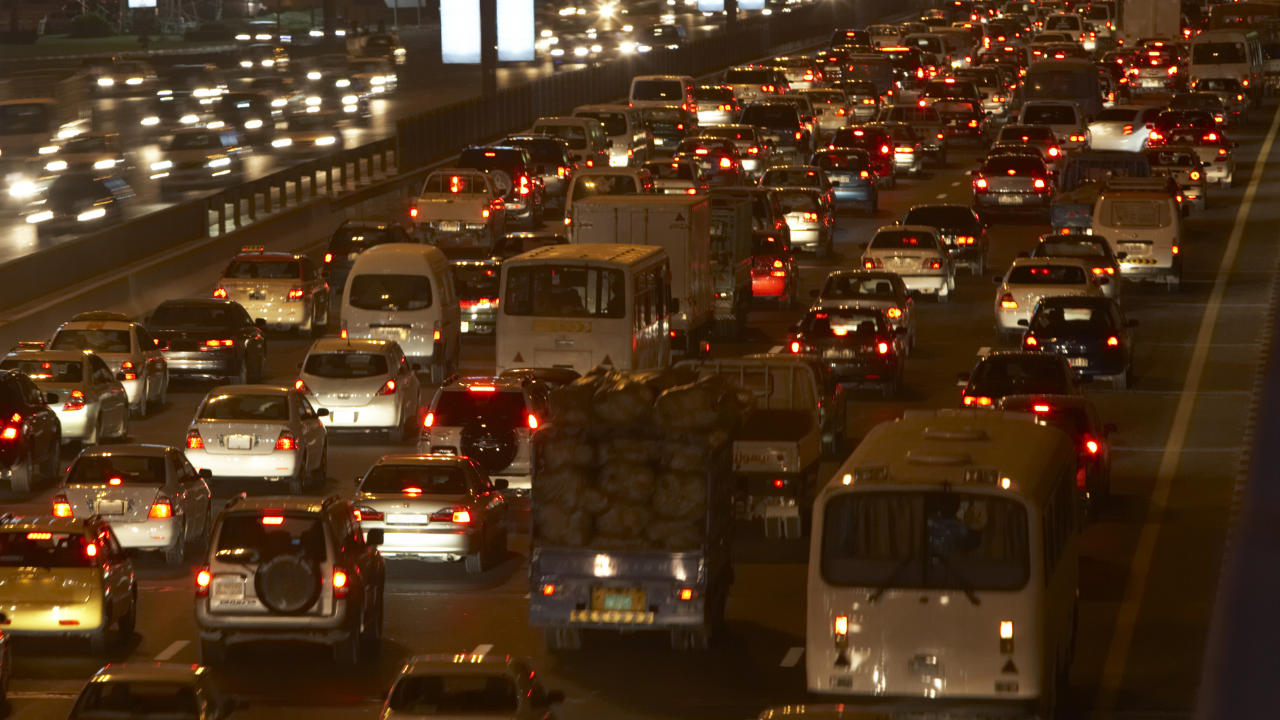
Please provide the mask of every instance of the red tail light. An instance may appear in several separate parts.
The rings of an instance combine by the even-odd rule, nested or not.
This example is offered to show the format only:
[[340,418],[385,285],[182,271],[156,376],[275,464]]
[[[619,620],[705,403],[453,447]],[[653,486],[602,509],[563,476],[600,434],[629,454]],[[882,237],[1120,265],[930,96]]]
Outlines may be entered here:
[[1031,336],[1025,337],[1025,343],[1027,347],[1038,347],[1038,342],[1036,338]]
[[1118,347],[1120,343],[1118,337],[1112,336],[1108,337],[1106,343],[1108,347]]
[[883,267],[883,264],[881,260],[877,258],[869,258],[864,260],[863,265],[864,269],[879,269]]
[[882,340],[879,340],[876,345],[877,354],[884,355],[888,354],[891,345],[887,342]]
[[206,568],[201,568],[196,575],[196,590],[195,595],[198,597],[207,597],[211,583],[211,572]]
[[137,380],[137,374],[134,370],[134,364],[130,361],[124,361],[121,366],[122,370],[124,373],[125,380]]
[[993,402],[990,397],[980,396],[965,396],[962,403],[966,406],[975,406],[987,407],[991,406]]
[[939,270],[943,267],[941,261],[937,259],[925,259],[922,263],[922,269],[927,270]]
[[885,155],[889,154],[891,150],[890,146],[886,145],[882,145],[880,148],[880,152]]
[[289,301],[294,301],[301,300],[304,295],[304,290],[300,288],[294,288],[289,290],[287,297]]
[[393,395],[397,390],[397,382],[393,379],[389,379],[376,394],[382,396]]
[[64,404],[63,409],[65,411],[74,411],[83,409],[85,406],[85,398],[83,392],[79,390],[73,390],[68,401]]
[[1100,448],[1099,443],[1094,440],[1090,439],[1085,442],[1086,448],[1090,454],[1097,454]]
[[896,319],[901,318],[903,314],[902,309],[895,307],[890,307],[886,312],[887,317],[891,319]]
[[802,220],[806,222],[818,222],[818,214],[815,212],[802,212]]
[[558,166],[557,169],[557,176],[562,179],[566,177],[568,173],[568,168],[564,166]]
[[65,518],[73,517],[73,510],[68,498],[62,495],[58,495],[53,499],[52,506],[52,513],[54,517]]
[[519,186],[518,191],[520,195],[528,195],[530,192],[530,188],[529,177],[522,175],[519,179]]
[[448,521],[457,524],[469,524],[471,521],[471,513],[465,508],[447,508],[434,513],[429,517],[433,521]]
[[0,431],[0,439],[12,441],[17,439],[19,435],[19,427],[10,426],[12,427],[7,427]]
[[789,345],[790,352],[794,354],[798,354],[801,349],[801,343],[796,341],[792,341]]
[[1058,147],[1050,147],[1048,150],[1048,155],[1051,157],[1058,157],[1062,154]]
[[234,345],[234,340],[230,339],[224,339],[220,340],[216,339],[212,339],[205,341],[204,346],[208,348],[225,347],[230,347]]
[[723,169],[729,169],[733,167],[732,159],[727,157],[722,157],[719,162],[719,167]]
[[415,206],[410,208],[409,213],[410,217],[416,220],[419,214],[419,209]]
[[214,298],[225,299],[229,296],[225,288],[220,287],[216,287],[213,291],[212,295]]
[[1035,178],[1033,182],[1033,187],[1037,190],[1047,190],[1047,185],[1044,179],[1039,178]]
[[384,517],[383,513],[366,506],[360,506],[356,508],[357,522],[370,521],[382,521]]
[[334,598],[339,599],[345,598],[347,595],[349,581],[347,573],[343,569],[335,568],[333,571],[332,582]]
[[527,416],[527,425],[528,429],[532,430],[536,430],[539,426],[539,422],[537,418],[534,414],[530,413]]
[[753,146],[748,148],[748,153],[754,155],[758,155],[760,151],[760,147]]
[[973,186],[974,185],[975,190],[982,191],[988,190],[988,183],[985,178],[979,177],[974,180]]
[[1219,136],[1215,133],[1210,132],[1205,135],[1202,142],[1217,142]]
[[298,445],[296,440],[289,430],[282,431],[275,445],[275,450],[292,451],[298,449]]
[[846,116],[848,111],[844,108],[838,108],[837,111],[837,115],[840,116]]
[[302,379],[296,379],[294,385],[295,389],[305,395],[311,395],[312,393],[306,385]]
[[423,428],[430,429],[434,424],[434,412],[428,412],[425,416],[423,422]]
[[698,192],[697,188],[689,188],[687,189],[686,190],[686,194],[691,195],[696,195]]
[[1001,309],[1018,309],[1018,304],[1011,294],[1007,293],[1002,296],[1000,302]]
[[333,259],[333,253],[325,253],[323,262],[327,264],[331,263]]
[[173,508],[169,499],[165,498],[158,498],[152,505],[148,513],[148,518],[153,519],[166,519],[173,516]]
[[1190,179],[1194,181],[1199,181],[1201,177],[1201,173],[1198,171],[1192,171],[1190,174]]
[[203,440],[198,431],[192,428],[188,433],[186,441],[186,449],[204,449],[204,445]]

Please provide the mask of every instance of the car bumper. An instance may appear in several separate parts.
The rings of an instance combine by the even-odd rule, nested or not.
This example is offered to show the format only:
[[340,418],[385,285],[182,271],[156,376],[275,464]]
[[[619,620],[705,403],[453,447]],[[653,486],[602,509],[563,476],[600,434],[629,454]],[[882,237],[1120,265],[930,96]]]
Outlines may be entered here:
[[807,227],[799,228],[790,226],[791,242],[793,246],[815,246],[819,244],[821,239],[821,228],[817,227]]
[[896,362],[871,362],[824,358],[824,362],[828,365],[836,379],[841,385],[850,386],[864,386],[873,387],[893,382],[898,374],[898,366]]
[[714,110],[708,111],[699,111],[697,114],[699,125],[719,125],[732,124],[735,119],[732,112],[728,111]]
[[859,106],[854,108],[852,114],[855,120],[862,122],[866,122],[874,119],[878,113],[880,107],[876,106]]
[[483,335],[492,335],[496,329],[496,309],[475,311],[462,310],[461,331],[468,334]]
[[1233,169],[1228,163],[1221,163],[1213,162],[1205,165],[1205,177],[1212,181],[1219,182],[1230,179],[1233,174]]
[[209,598],[199,598],[196,603],[196,617],[200,635],[203,639],[218,640],[228,643],[249,642],[257,640],[335,641],[344,639],[352,635],[349,626],[346,600],[336,600],[333,614],[326,615],[301,615],[221,613],[209,611]]
[[837,206],[843,206],[849,204],[859,204],[868,202],[873,198],[875,193],[873,189],[870,184],[864,187],[846,187],[842,186],[834,190],[834,195],[836,200]]
[[4,634],[19,636],[75,636],[98,630],[103,626],[103,603],[101,597],[92,597],[85,603],[32,603],[0,601],[0,612],[6,619]]
[[395,395],[378,396],[366,406],[332,406],[311,398],[311,405],[317,409],[323,407],[329,410],[329,415],[321,418],[322,425],[331,432],[347,430],[382,429],[398,427],[402,423],[400,399]]
[[172,545],[179,530],[175,517],[158,520],[150,520],[143,522],[130,522],[110,521],[109,523],[120,545],[127,549],[163,549]]
[[909,276],[903,275],[902,279],[907,288],[911,292],[920,292],[932,294],[936,294],[942,290],[947,284],[947,277],[944,275],[915,275]]
[[196,351],[198,352],[186,352],[164,353],[170,376],[203,377],[224,377],[237,374],[239,369],[236,357],[230,353],[223,355]]
[[264,319],[268,325],[292,327],[299,327],[309,318],[308,303],[298,302],[288,302],[284,303],[263,301],[253,301],[240,301],[240,303],[253,319]]
[[1020,333],[1025,329],[1017,323],[1020,320],[1029,320],[1031,315],[1031,309],[1008,310],[1000,309],[995,312],[997,328],[1003,331],[1016,331]]
[[752,277],[752,291],[753,297],[760,298],[780,298],[786,293],[787,279],[783,277]]
[[382,522],[361,522],[361,530],[367,533],[371,529],[380,528],[384,530],[384,542],[379,548],[379,553],[388,558],[404,558],[439,561],[455,561],[464,559],[466,555],[480,551],[483,545],[482,537],[477,529],[461,531],[423,526],[389,525]]
[[611,152],[609,156],[609,163],[610,167],[627,167],[630,165],[632,158],[625,149],[621,152]]
[[99,414],[96,408],[91,412],[88,406],[82,409],[69,411],[61,409],[60,405],[51,406],[61,425],[61,436],[63,440],[82,439],[92,434],[94,428],[93,421]]
[[214,454],[202,449],[188,449],[184,451],[189,462],[197,468],[210,470],[215,478],[283,478],[293,476],[298,467],[299,455],[294,451],[284,451],[261,454]]
[[[978,209],[1008,211],[1035,211],[1050,208],[1051,198],[1049,193],[1029,193],[991,193],[979,194],[975,196],[975,204]],[[1015,202],[1007,198],[1018,198]]]

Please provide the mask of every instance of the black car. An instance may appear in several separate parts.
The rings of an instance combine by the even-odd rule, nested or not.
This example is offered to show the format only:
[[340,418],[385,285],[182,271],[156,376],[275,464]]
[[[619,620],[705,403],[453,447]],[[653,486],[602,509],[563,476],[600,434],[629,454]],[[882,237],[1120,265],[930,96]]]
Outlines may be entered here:
[[374,246],[389,243],[410,243],[414,242],[405,229],[397,223],[383,220],[360,220],[350,219],[344,221],[334,232],[330,238],[323,257],[323,269],[333,294],[337,298],[341,296],[348,276],[357,256],[362,252]]
[[240,304],[229,300],[196,298],[164,301],[144,322],[144,326],[163,352],[171,377],[208,378],[225,378],[234,384],[259,383],[265,375],[267,346],[264,332],[265,318],[254,321]]
[[743,184],[745,177],[740,154],[733,140],[702,136],[694,138],[687,138],[677,147],[677,154],[689,155],[696,158],[711,186],[737,186]]
[[157,96],[186,97],[205,99],[217,97],[227,86],[225,77],[215,64],[179,64],[171,67],[158,82]]
[[563,234],[551,231],[524,232],[508,233],[494,243],[489,256],[490,260],[499,263],[504,260],[541,247],[556,245],[568,244],[568,238]]
[[739,123],[759,128],[765,141],[773,146],[775,151],[792,152],[802,155],[808,152],[811,146],[809,129],[802,120],[800,111],[794,104],[778,101],[752,102],[744,109]]
[[981,358],[971,372],[958,374],[958,382],[964,386],[960,402],[963,407],[994,408],[1003,397],[1011,395],[1052,394],[1077,396],[1082,394],[1075,373],[1064,357],[1048,353],[1009,351],[991,351]]
[[461,315],[461,331],[468,334],[493,335],[496,330],[500,272],[500,264],[490,259],[457,259],[451,262]]
[[1022,339],[1025,350],[1052,353],[1065,360],[1081,377],[1109,379],[1116,390],[1124,390],[1132,380],[1133,339],[1130,329],[1137,326],[1137,320],[1127,320],[1116,300],[1103,297],[1064,296],[1042,298],[1029,321],[1020,320],[1019,324],[1029,326]]
[[887,399],[893,397],[900,391],[903,382],[905,350],[902,340],[894,330],[884,310],[875,306],[860,306],[856,302],[811,309],[797,326],[792,328],[788,342],[788,350],[794,354],[810,354],[820,358],[828,365],[841,385],[860,388],[879,388]]
[[932,107],[937,110],[945,125],[944,135],[949,140],[968,140],[979,146],[987,140],[988,120],[980,99],[962,98],[946,98],[933,101]]
[[541,177],[543,185],[543,206],[554,208],[558,212],[563,213],[568,190],[577,167],[567,140],[554,135],[530,134],[509,136],[497,144],[507,147],[523,148],[528,153],[533,165],[534,173]]
[[36,225],[37,236],[42,238],[65,233],[77,233],[94,231],[121,221],[125,204],[135,197],[134,191],[120,175],[106,171],[69,173],[59,176],[50,184],[44,198],[31,203],[23,210],[27,223]]
[[38,480],[55,481],[60,477],[59,456],[61,441],[61,426],[58,417],[49,407],[46,396],[26,374],[12,370],[0,371],[0,475],[6,475],[14,492],[28,492]]
[[460,154],[456,167],[480,170],[493,177],[498,187],[503,190],[507,224],[517,220],[523,229],[531,230],[541,225],[543,213],[543,181],[528,152],[520,147],[489,146],[468,148]]
[[684,138],[697,135],[698,128],[696,110],[692,112],[678,107],[651,107],[641,109],[641,115],[645,126],[653,138],[653,153],[665,155],[673,154]]
[[312,95],[320,99],[320,107],[322,111],[331,111],[336,112],[346,119],[355,121],[360,127],[368,127],[372,119],[372,111],[369,99],[370,91],[362,80],[352,77],[341,77],[325,85]]
[[954,265],[958,267],[967,267],[973,275],[985,275],[988,246],[987,228],[970,206],[956,204],[928,204],[911,207],[903,221],[904,225],[935,227],[946,245]]
[[270,143],[275,133],[275,123],[271,101],[267,96],[259,93],[230,93],[218,97],[214,111],[215,117],[227,127],[235,127],[250,144],[259,145]]
[[1110,495],[1111,485],[1110,473],[1111,461],[1108,440],[1116,427],[1109,423],[1103,424],[1093,403],[1087,397],[1040,394],[1007,396],[1000,401],[999,406],[1001,410],[1030,413],[1036,423],[1061,429],[1073,438],[1078,450],[1076,483],[1078,494],[1086,502],[1086,512],[1091,516],[1096,516]]

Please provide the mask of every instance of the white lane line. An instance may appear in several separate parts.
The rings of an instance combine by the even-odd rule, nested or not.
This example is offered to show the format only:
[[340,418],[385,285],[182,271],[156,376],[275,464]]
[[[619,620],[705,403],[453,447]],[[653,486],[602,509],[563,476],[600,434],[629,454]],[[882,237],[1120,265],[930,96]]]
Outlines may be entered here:
[[471,652],[472,655],[485,655],[493,649],[493,644],[480,644],[474,648]]
[[154,661],[166,661],[172,658],[191,642],[187,640],[179,640],[172,643],[166,648],[154,657]]
[[1198,331],[1196,343],[1160,464],[1141,532],[1133,556],[1123,598],[1101,676],[1093,715],[1108,718],[1115,707],[1131,649],[1139,611],[1142,606],[1152,559],[1170,496],[1172,482],[1179,463],[1229,277],[1237,257],[1244,229],[1280,124],[1280,110],[1277,110],[1253,168],[1251,179],[1240,204]]
[[30,699],[74,699],[80,694],[76,692],[65,692],[67,693],[53,692],[25,691],[14,691],[12,690],[7,693],[7,698]]
[[960,184],[959,180],[955,182],[953,182],[949,185],[952,187],[958,187]]
[[936,199],[940,199],[938,200],[944,199],[947,197],[947,193],[941,193],[936,196]]
[[781,667],[789,668],[797,665],[804,652],[804,647],[791,647],[781,661]]
[[784,352],[784,346],[779,345],[777,346],[773,346],[768,352],[768,354],[778,354]]

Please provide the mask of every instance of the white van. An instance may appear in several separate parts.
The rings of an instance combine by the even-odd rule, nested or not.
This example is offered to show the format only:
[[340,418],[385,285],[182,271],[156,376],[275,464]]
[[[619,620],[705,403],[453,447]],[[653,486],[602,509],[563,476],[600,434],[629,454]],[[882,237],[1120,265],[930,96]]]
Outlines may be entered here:
[[1092,221],[1092,233],[1106,238],[1119,261],[1121,277],[1127,280],[1165,282],[1170,293],[1178,290],[1180,281],[1179,249],[1181,233],[1181,213],[1176,200],[1166,189],[1165,178],[1111,180],[1095,204]]
[[1260,83],[1263,61],[1261,47],[1256,33],[1237,30],[1211,30],[1193,37],[1188,70],[1191,87],[1204,78],[1228,78],[1237,79],[1252,96]]
[[558,137],[566,141],[573,156],[580,168],[608,167],[610,162],[609,149],[610,144],[599,121],[591,118],[559,116],[555,117],[539,118],[534,124],[530,134],[544,134]]
[[343,292],[341,325],[343,337],[396,340],[410,361],[430,370],[432,382],[439,383],[457,370],[460,353],[460,307],[450,265],[443,252],[436,247],[406,243],[390,243],[372,247],[358,256],[351,270]]
[[665,107],[677,105],[688,111],[696,112],[697,106],[694,92],[695,80],[689,76],[667,75],[634,76],[628,100],[632,107]]
[[651,136],[644,123],[639,110],[620,104],[596,104],[577,107],[573,112],[574,117],[595,119],[601,123],[606,137],[610,143],[609,152],[609,167],[640,167],[649,157],[651,145]]

